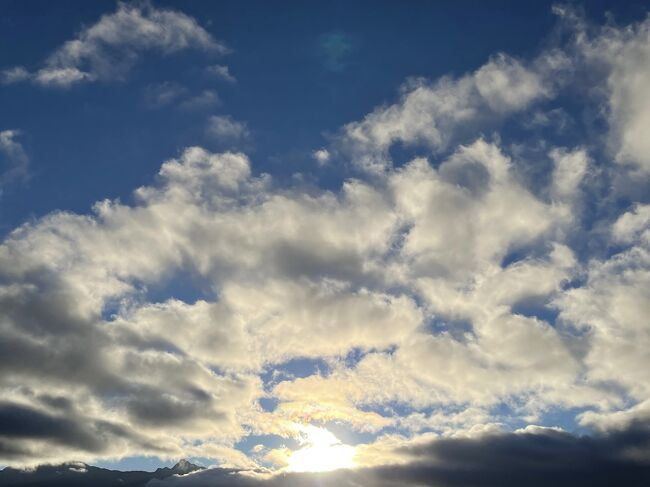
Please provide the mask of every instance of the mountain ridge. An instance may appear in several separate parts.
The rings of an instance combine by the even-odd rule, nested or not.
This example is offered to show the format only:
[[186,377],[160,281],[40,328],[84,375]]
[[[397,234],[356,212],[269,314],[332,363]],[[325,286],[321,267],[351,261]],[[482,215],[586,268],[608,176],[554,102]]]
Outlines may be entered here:
[[107,469],[86,464],[82,462],[67,462],[55,465],[40,465],[34,469],[24,470],[11,467],[6,467],[0,471],[0,485],[7,487],[19,486],[24,487],[51,486],[55,487],[72,486],[85,486],[89,485],[100,487],[118,485],[128,487],[143,487],[150,481],[156,479],[163,479],[175,475],[186,475],[206,468],[194,464],[185,459],[181,459],[172,467],[157,468],[154,472],[140,471],[124,471]]

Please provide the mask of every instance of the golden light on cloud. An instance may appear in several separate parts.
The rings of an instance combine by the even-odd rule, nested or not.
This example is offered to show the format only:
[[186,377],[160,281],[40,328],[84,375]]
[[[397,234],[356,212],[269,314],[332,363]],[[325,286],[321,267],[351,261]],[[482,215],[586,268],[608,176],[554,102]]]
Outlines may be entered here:
[[299,433],[303,447],[293,452],[289,457],[287,470],[294,472],[322,472],[345,468],[351,468],[355,466],[354,458],[356,450],[353,446],[342,444],[334,434],[324,428],[311,425],[297,425],[296,428]]

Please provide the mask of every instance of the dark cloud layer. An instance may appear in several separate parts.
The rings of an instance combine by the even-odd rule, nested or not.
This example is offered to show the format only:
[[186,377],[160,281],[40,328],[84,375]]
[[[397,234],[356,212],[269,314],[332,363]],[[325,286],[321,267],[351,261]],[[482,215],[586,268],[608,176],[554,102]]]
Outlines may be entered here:
[[316,485],[320,487],[367,486],[383,487],[423,485],[445,487],[570,487],[581,486],[602,487],[616,485],[630,487],[650,485],[650,425],[637,423],[624,430],[601,436],[577,436],[549,429],[528,433],[497,434],[475,439],[450,439],[436,440],[427,444],[401,449],[400,453],[412,457],[413,461],[409,464],[317,474],[285,474],[262,480],[225,469],[212,469],[189,476],[149,482],[149,487],[160,487],[168,485],[207,486],[238,486],[299,487]]

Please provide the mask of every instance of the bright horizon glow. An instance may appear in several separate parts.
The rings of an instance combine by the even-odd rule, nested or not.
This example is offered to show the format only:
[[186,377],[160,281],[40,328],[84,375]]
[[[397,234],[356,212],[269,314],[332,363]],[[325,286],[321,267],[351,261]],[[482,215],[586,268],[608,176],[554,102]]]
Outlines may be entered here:
[[297,425],[296,428],[300,434],[301,441],[305,446],[293,452],[289,458],[287,470],[293,472],[322,472],[346,468],[353,468],[355,464],[354,460],[355,450],[353,446],[342,444],[334,434],[324,428],[311,425]]

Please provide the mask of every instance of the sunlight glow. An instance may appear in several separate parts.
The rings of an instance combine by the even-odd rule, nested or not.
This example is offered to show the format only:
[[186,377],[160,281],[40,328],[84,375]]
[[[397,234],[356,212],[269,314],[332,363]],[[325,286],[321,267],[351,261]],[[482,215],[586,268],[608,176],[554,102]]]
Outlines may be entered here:
[[349,445],[342,444],[331,432],[324,428],[311,425],[297,425],[296,429],[300,435],[300,441],[304,446],[290,455],[288,466],[288,470],[294,472],[322,472],[345,468],[351,468],[355,466],[354,460],[355,448]]

